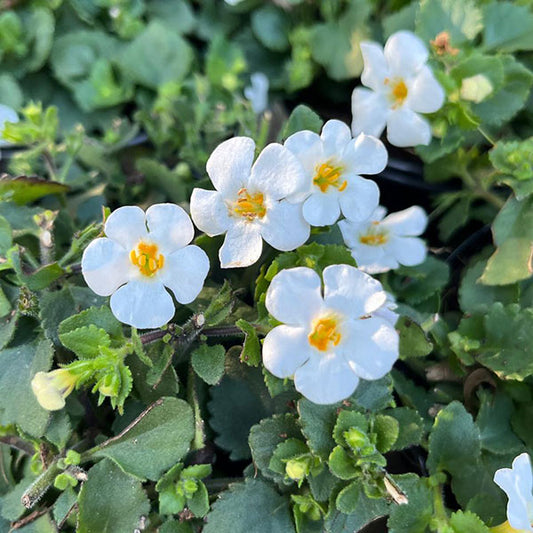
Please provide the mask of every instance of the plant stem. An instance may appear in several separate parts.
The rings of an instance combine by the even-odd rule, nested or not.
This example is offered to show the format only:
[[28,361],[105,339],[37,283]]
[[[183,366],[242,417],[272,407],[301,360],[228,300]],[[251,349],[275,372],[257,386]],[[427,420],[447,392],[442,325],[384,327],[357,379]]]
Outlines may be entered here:
[[494,206],[499,210],[502,208],[505,203],[505,201],[497,195],[484,188],[469,172],[463,172],[461,175],[465,184],[468,186],[474,195],[485,200]]
[[25,441],[17,436],[11,435],[5,436],[0,436],[0,444],[4,444],[12,448],[31,456],[35,454],[35,449],[29,442]]
[[57,461],[54,461],[30,486],[23,494],[21,498],[21,502],[27,509],[31,509],[40,499],[46,492],[53,483],[57,475],[61,473],[62,469],[58,466]]
[[190,405],[192,405],[194,414],[194,427],[195,427],[192,450],[199,450],[205,447],[205,440],[204,423],[201,412],[197,391],[197,377],[191,364],[189,365],[187,384],[187,398]]
[[479,132],[491,145],[495,146],[496,143],[495,140],[491,138],[489,134],[483,129],[479,126],[477,128]]
[[437,485],[433,487],[433,492],[434,514],[433,523],[435,524],[436,530],[439,533],[444,530],[448,523],[448,515],[445,508],[443,500],[443,494],[441,485]]

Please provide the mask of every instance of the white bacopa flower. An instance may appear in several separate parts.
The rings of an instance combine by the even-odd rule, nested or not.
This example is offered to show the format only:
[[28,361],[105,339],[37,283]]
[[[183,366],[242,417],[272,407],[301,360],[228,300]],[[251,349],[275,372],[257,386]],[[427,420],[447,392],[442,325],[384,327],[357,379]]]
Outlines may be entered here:
[[387,139],[393,145],[403,147],[429,144],[432,136],[430,123],[418,113],[433,113],[442,107],[445,97],[444,90],[435,78],[431,69],[426,64],[428,57],[428,50],[423,41],[409,31],[399,31],[390,36],[383,49],[379,44],[372,42],[362,42],[361,47],[364,63],[364,68],[361,78],[361,83],[370,89],[357,87],[352,94],[352,111],[353,115],[352,130],[354,135],[362,132],[379,137],[387,125]]
[[358,267],[366,272],[373,274],[385,272],[399,267],[399,265],[414,266],[424,262],[427,254],[427,248],[423,240],[417,237],[425,231],[428,220],[426,213],[421,207],[416,206],[385,216],[386,210],[380,205],[367,220],[362,222],[355,222],[343,219],[339,224],[345,243],[350,249]]
[[332,265],[323,270],[324,296],[321,292],[322,283],[318,274],[310,268],[300,267],[284,270],[275,276],[270,285],[266,297],[266,307],[272,316],[283,323],[269,332],[265,338],[263,348],[263,363],[271,373],[280,378],[294,377],[295,388],[311,401],[318,404],[329,404],[345,399],[353,393],[360,379],[371,380],[379,379],[390,371],[399,354],[399,337],[392,323],[375,315],[386,303],[386,294],[378,281],[354,267],[346,265]]
[[274,143],[267,146],[253,164],[255,144],[251,138],[237,137],[223,142],[212,153],[207,163],[207,172],[216,190],[212,191],[195,188],[190,199],[191,216],[197,227],[210,236],[226,234],[224,242],[218,253],[222,268],[245,267],[255,263],[261,255],[263,239],[275,249],[283,251],[293,250],[306,242],[310,233],[310,226],[303,218],[300,204],[288,202],[286,197],[299,191],[305,183],[305,172],[295,156],[283,146]]
[[111,297],[110,302],[111,310],[118,320],[140,329],[156,328],[164,325],[174,316],[175,310],[171,295],[165,288],[170,289],[179,303],[184,304],[192,302],[201,290],[209,268],[209,261],[205,252],[195,245],[187,246],[194,236],[194,229],[189,217],[181,207],[173,204],[155,204],[145,212],[137,206],[125,206],[114,211],[106,221],[104,229],[106,237],[98,238],[91,242],[84,252],[82,260],[82,272],[88,286],[98,295]]
[[6,122],[15,123],[19,121],[18,115],[15,110],[8,106],[0,104],[0,146],[7,146],[11,144],[10,142],[3,139],[3,135]]
[[515,530],[524,531],[533,531],[533,478],[530,459],[528,453],[523,453],[515,458],[512,464],[512,468],[504,468],[497,470],[494,476],[494,481],[508,496],[507,514],[508,522]]
[[250,86],[245,87],[244,92],[245,97],[250,101],[253,111],[257,114],[261,114],[267,109],[268,103],[268,98],[269,82],[268,77],[263,73],[257,72],[252,74],[250,78],[251,84]]
[[312,226],[323,226],[335,223],[341,212],[347,219],[358,220],[367,218],[379,203],[379,187],[371,180],[362,178],[359,174],[377,174],[385,168],[388,158],[386,149],[381,141],[373,137],[362,134],[353,140],[349,127],[339,120],[330,120],[324,126],[320,135],[307,130],[298,132],[290,136],[284,144],[301,162],[307,174],[306,190],[297,198],[303,201],[303,216]]

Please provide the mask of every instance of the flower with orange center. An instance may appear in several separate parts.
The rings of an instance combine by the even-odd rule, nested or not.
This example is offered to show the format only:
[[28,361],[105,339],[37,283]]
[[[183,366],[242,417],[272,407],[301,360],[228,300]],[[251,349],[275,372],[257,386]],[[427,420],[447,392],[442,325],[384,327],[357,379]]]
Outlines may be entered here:
[[[282,323],[270,331],[264,339],[262,356],[265,367],[277,377],[294,379],[296,389],[313,402],[320,404],[334,403],[343,400],[353,393],[360,379],[372,380],[381,378],[390,370],[398,355],[398,335],[389,319],[387,296],[379,282],[356,268],[346,265],[332,265],[323,270],[324,295],[322,295],[322,280],[314,270],[304,267],[283,270],[274,277],[267,292],[265,304],[270,314]],[[385,317],[377,315],[385,311]]]
[[434,113],[444,105],[445,93],[427,63],[429,53],[425,43],[410,31],[399,31],[390,36],[384,48],[376,43],[365,41],[360,44],[364,62],[361,82],[366,87],[357,87],[352,93],[352,110],[353,114],[352,131],[354,135],[364,133],[380,137],[386,126],[388,140],[393,145],[403,147],[429,144],[432,136],[430,123],[419,114]]
[[209,157],[206,167],[209,176],[216,190],[194,189],[190,201],[191,216],[197,227],[210,236],[225,234],[224,242],[218,253],[222,268],[246,267],[256,262],[261,254],[264,240],[277,250],[290,251],[302,245],[309,237],[310,227],[302,215],[301,207],[296,200],[289,200],[289,196],[300,193],[305,185],[305,173],[295,156],[280,144],[272,143],[265,147],[254,162],[255,144],[251,138],[235,137],[220,144]]
[[423,209],[417,206],[385,216],[387,211],[380,205],[367,221],[355,222],[346,220],[340,221],[339,225],[345,242],[349,248],[360,269],[372,274],[385,272],[391,269],[397,268],[401,265],[412,266],[422,263],[426,259],[427,249],[425,244],[418,236],[424,232],[427,224],[427,216]]
[[206,253],[195,245],[188,245],[194,235],[194,229],[188,216],[181,207],[171,204],[158,204],[150,207],[146,212],[135,206],[122,207],[113,212],[106,221],[104,229],[106,237],[96,239],[85,249],[82,260],[82,272],[88,286],[96,293],[102,296],[111,296],[110,302],[111,310],[118,320],[140,329],[160,327],[173,317],[175,309],[171,294],[166,289],[170,289],[178,302],[184,304],[192,302],[201,290],[209,268],[209,262]]
[[360,174],[378,174],[386,166],[387,154],[385,147],[379,140],[363,134],[353,140],[349,127],[339,120],[329,120],[324,126],[320,135],[306,130],[295,133],[285,141],[285,145],[299,160],[307,174],[307,189],[291,198],[297,201],[304,201],[302,210],[305,220],[314,226],[322,226],[334,224],[341,214],[352,220],[362,220],[367,218],[379,203],[379,190],[375,182],[361,177]]

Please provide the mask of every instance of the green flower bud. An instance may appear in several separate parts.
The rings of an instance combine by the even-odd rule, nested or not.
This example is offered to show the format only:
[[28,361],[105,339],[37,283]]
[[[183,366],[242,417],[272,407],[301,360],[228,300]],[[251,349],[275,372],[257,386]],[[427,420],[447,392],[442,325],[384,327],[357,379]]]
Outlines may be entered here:
[[365,433],[360,430],[353,427],[343,433],[344,438],[350,447],[355,450],[359,449],[368,444],[368,439]]
[[308,475],[309,471],[309,462],[308,458],[295,458],[287,461],[286,466],[286,473],[289,478],[295,481],[299,481],[303,479]]

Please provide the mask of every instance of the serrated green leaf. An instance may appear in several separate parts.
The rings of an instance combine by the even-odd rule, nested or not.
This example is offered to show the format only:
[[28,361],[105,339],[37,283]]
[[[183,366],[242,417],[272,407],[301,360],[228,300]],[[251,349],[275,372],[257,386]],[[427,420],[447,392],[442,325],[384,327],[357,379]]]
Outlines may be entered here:
[[0,216],[0,256],[4,257],[8,249],[11,248],[13,242],[12,239],[12,230],[11,226],[7,220],[2,216]]
[[470,533],[490,533],[490,529],[486,526],[478,516],[471,512],[457,511],[450,516],[450,525],[454,533],[463,533],[467,531]]
[[399,424],[399,434],[391,449],[394,450],[401,450],[414,445],[418,445],[422,438],[424,430],[424,424],[423,420],[415,410],[408,407],[400,407],[384,412],[389,416],[395,418]]
[[122,327],[121,323],[115,318],[108,306],[102,306],[100,307],[91,307],[75,315],[68,318],[60,323],[58,331],[60,335],[70,332],[83,327],[93,325],[104,330],[114,339],[123,339]]
[[75,329],[59,335],[59,339],[64,346],[75,353],[82,358],[92,358],[100,355],[100,347],[109,347],[111,344],[111,339],[109,335],[106,331],[92,324],[90,325]]
[[415,322],[408,317],[402,316],[397,322],[395,327],[399,331],[400,345],[399,344],[400,358],[405,359],[416,357],[423,357],[431,353],[433,346],[431,342],[427,338],[422,328]]
[[123,472],[118,466],[108,459],[104,459],[91,468],[88,474],[88,479],[81,488],[78,500],[79,504],[79,517],[77,530],[81,533],[130,533],[138,526],[142,515],[148,515],[150,508],[149,502],[139,480]]
[[332,435],[336,443],[341,446],[346,447],[347,445],[344,435],[344,433],[353,428],[355,428],[366,434],[368,431],[368,422],[366,417],[361,413],[355,411],[345,410],[341,410],[338,415],[333,431]]
[[324,459],[327,458],[335,445],[332,435],[336,423],[337,415],[336,410],[338,406],[320,405],[315,404],[304,398],[298,402],[298,410],[303,433],[311,450],[316,454]]
[[355,466],[355,462],[344,448],[340,446],[336,446],[331,453],[328,459],[329,470],[339,479],[348,480],[355,478],[360,474],[360,469]]
[[188,404],[182,400],[168,397],[155,402],[119,435],[106,441],[98,446],[94,451],[94,457],[107,457],[113,460],[126,472],[142,479],[147,478],[153,480],[158,479],[161,473],[180,460],[188,450],[194,434],[194,426],[192,410]]
[[374,422],[373,431],[376,436],[376,448],[382,453],[386,453],[392,449],[398,438],[400,430],[399,423],[397,419],[391,416],[379,414],[375,417]]
[[[204,527],[203,533],[295,533],[290,514],[288,498],[279,495],[270,485],[260,480],[247,479],[244,483],[230,485],[229,490],[222,493],[217,501],[213,504],[211,512],[207,515],[207,522]],[[254,513],[246,512],[245,509],[254,509]]]
[[286,460],[294,458],[309,453],[309,450],[306,445],[302,440],[295,438],[287,438],[277,445],[273,453],[269,463],[269,469],[274,472],[284,475],[285,474]]
[[225,348],[221,345],[208,346],[207,344],[203,344],[191,353],[191,363],[195,372],[204,381],[210,385],[214,385],[220,382],[224,373],[224,364],[226,352]]
[[5,175],[0,178],[0,201],[12,201],[19,205],[24,205],[51,194],[64,194],[69,191],[69,187],[64,184],[33,177],[22,176],[14,178]]
[[245,333],[245,338],[242,351],[239,359],[250,366],[258,366],[261,361],[261,347],[257,332],[253,325],[243,319],[240,319],[234,324]]

